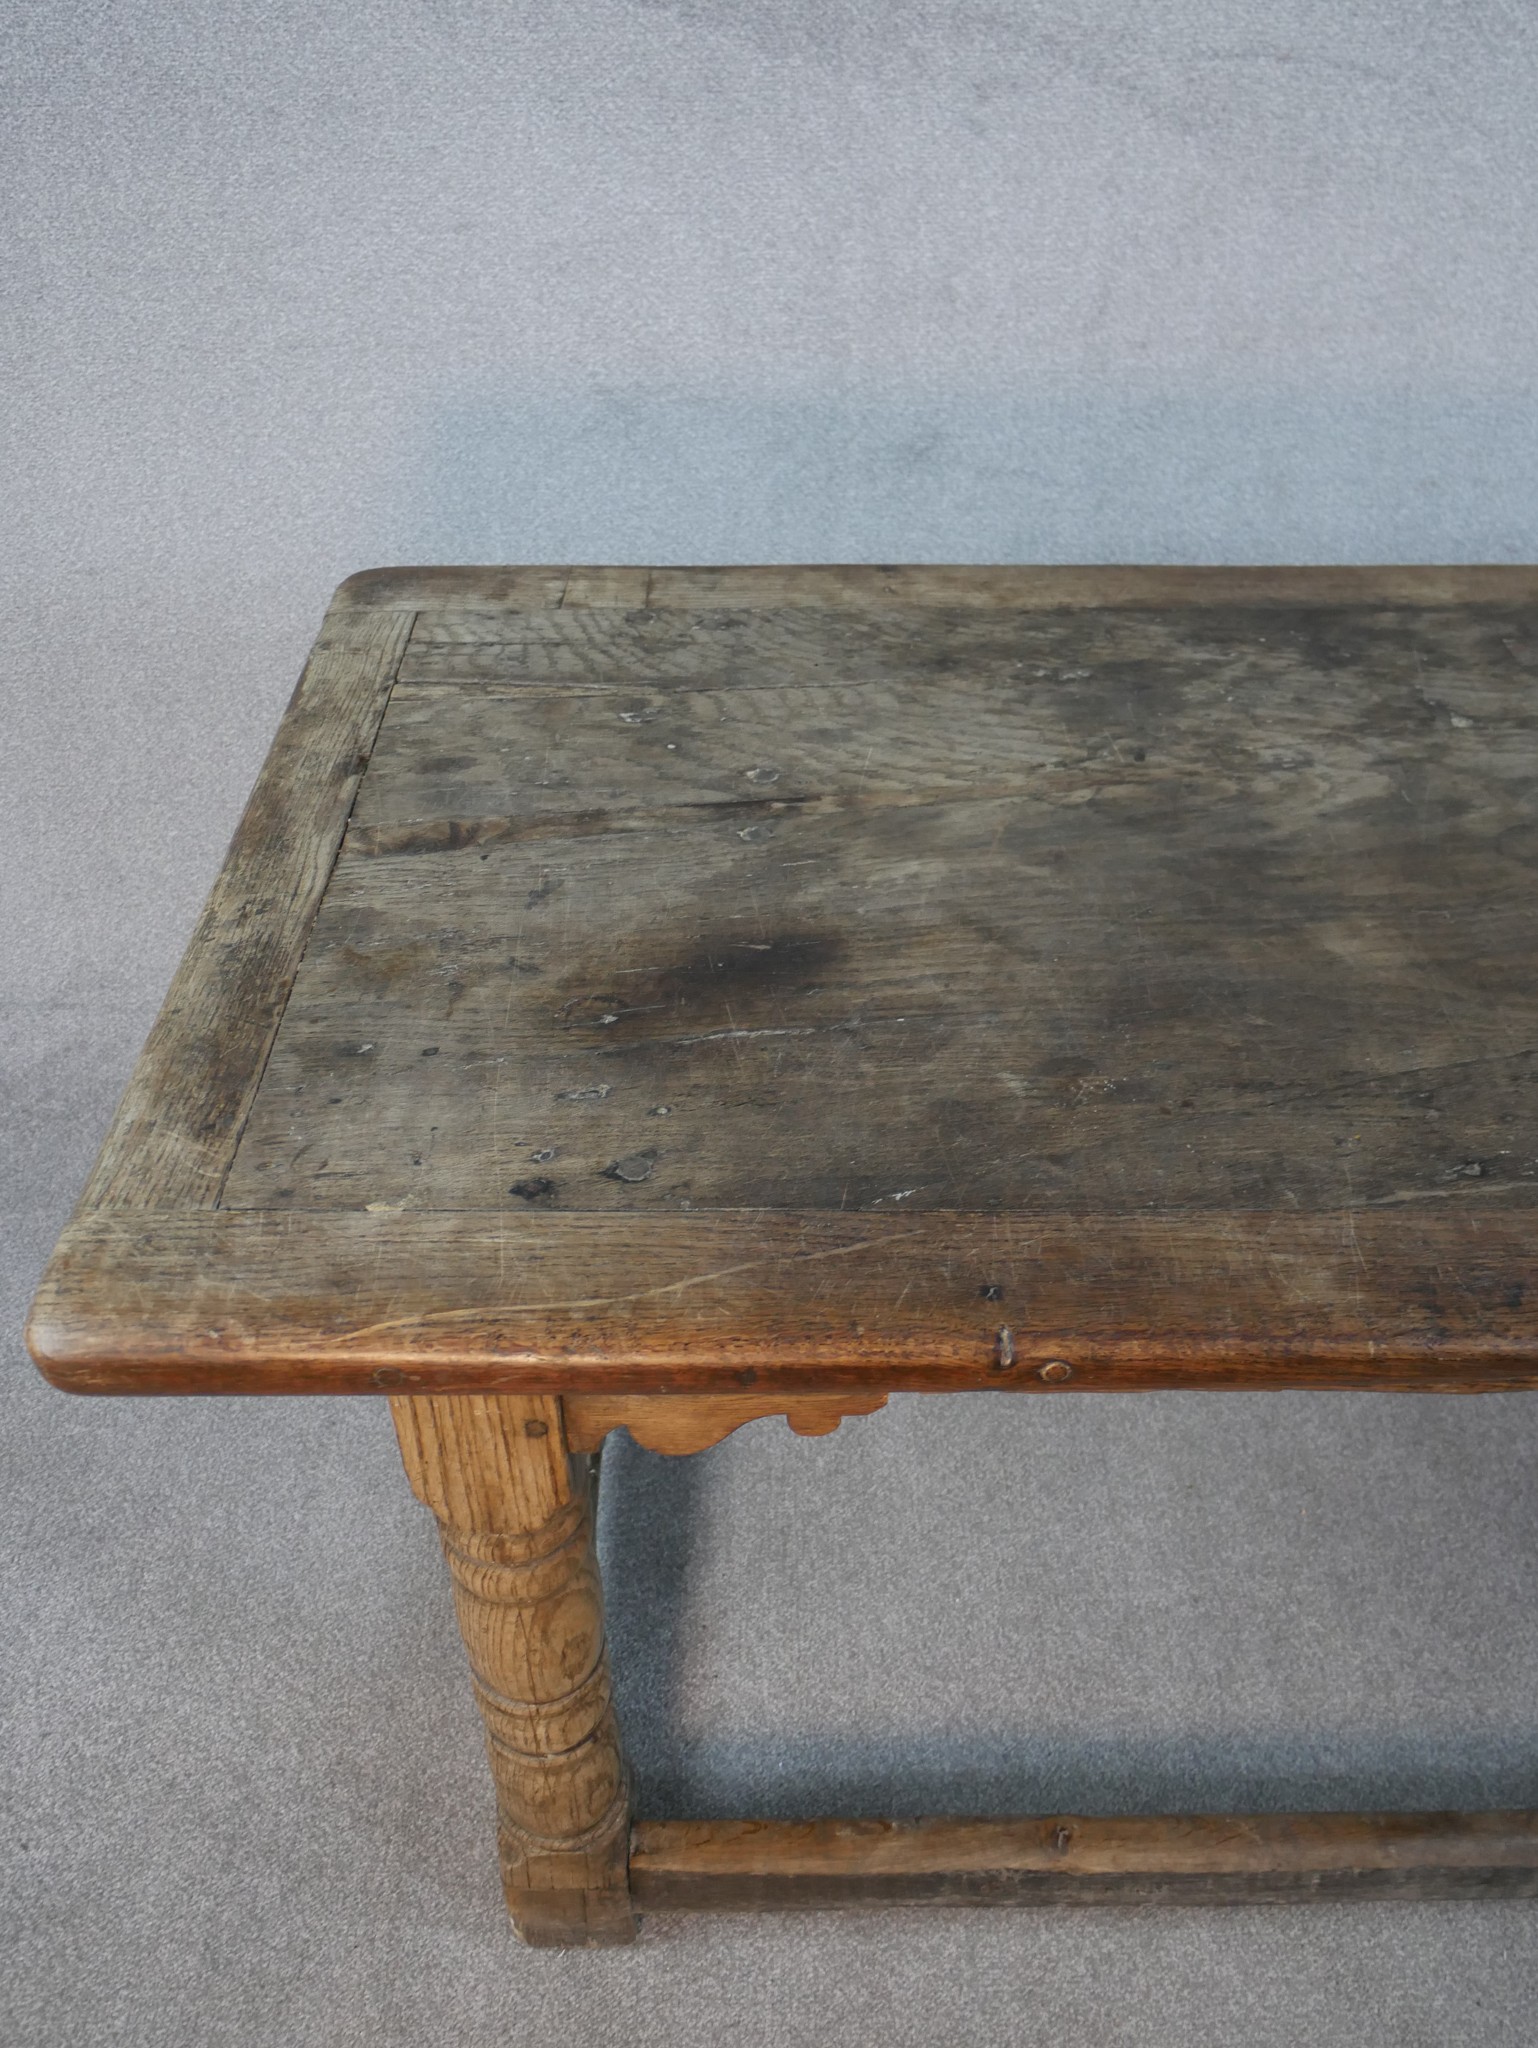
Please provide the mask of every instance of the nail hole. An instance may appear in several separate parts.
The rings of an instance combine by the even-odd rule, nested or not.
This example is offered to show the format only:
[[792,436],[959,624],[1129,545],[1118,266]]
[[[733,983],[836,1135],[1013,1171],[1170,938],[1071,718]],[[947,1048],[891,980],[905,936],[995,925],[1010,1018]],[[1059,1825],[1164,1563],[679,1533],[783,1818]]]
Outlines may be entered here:
[[614,1180],[627,1183],[639,1183],[651,1178],[658,1156],[653,1150],[631,1154],[612,1162],[602,1170],[602,1176]]

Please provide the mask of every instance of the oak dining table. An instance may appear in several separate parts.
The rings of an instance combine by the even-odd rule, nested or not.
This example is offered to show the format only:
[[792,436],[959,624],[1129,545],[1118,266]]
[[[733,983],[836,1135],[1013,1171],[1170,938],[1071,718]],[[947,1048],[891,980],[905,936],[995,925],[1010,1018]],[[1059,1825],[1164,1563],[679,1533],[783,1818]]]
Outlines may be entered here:
[[633,1813],[610,1685],[592,1507],[596,1454],[614,1429],[661,1454],[694,1455],[758,1417],[820,1435],[900,1394],[1173,1397],[1188,1389],[1473,1393],[1538,1384],[1538,570],[1527,568],[843,567],[425,567],[362,572],[337,591],[197,928],[32,1309],[28,1342],[51,1382],[79,1394],[375,1394],[389,1403],[410,1485],[436,1518],[489,1750],[506,1899],[519,1934],[546,1946],[625,1942],[645,1911],[909,1903],[1077,1903],[1538,1894],[1535,1812],[673,1818]]

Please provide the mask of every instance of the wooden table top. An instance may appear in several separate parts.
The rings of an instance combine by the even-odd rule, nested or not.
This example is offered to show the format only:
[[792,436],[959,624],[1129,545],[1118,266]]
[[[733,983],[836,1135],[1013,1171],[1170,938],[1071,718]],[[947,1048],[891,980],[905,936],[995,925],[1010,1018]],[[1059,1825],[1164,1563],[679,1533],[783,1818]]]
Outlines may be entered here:
[[1538,570],[916,570],[400,570],[355,577],[337,595],[213,895],[33,1312],[32,1349],[55,1383],[86,1391],[738,1391],[1039,1386],[1508,1386],[1538,1377]]

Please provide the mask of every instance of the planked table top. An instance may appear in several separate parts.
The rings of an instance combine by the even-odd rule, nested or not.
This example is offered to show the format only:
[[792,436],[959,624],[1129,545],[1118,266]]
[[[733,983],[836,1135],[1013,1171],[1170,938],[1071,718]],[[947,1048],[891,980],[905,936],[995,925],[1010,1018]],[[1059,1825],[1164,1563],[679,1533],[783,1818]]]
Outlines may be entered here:
[[355,577],[338,593],[195,937],[35,1306],[29,1342],[49,1378],[76,1391],[689,1391],[1317,1385],[1481,1389],[1538,1379],[1538,570],[396,570]]

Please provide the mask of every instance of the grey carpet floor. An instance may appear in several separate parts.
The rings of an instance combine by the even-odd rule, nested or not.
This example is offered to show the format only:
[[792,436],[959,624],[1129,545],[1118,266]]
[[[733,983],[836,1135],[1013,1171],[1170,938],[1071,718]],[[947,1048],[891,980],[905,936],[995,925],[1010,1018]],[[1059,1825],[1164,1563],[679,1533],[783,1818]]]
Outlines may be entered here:
[[[861,5],[859,0],[576,0],[564,7],[221,0],[202,8],[45,0],[0,19],[3,369],[0,895],[4,1407],[0,1414],[0,2044],[255,2044],[1037,2044],[1059,2048],[1538,2043],[1538,1910],[1526,1905],[665,1920],[620,1955],[529,1954],[500,1919],[479,1740],[429,1523],[405,1492],[383,1411],[371,1402],[73,1402],[44,1388],[21,1354],[19,1322],[191,923],[331,585],[383,560],[1530,559],[1538,555],[1538,15],[1502,0],[1329,9],[1310,0]],[[905,1402],[814,1444],[765,1422],[693,1462],[611,1457],[602,1528],[621,1702],[645,1807],[677,1813],[1538,1803],[1538,1401],[1169,1396]]]

